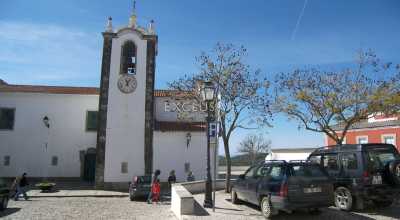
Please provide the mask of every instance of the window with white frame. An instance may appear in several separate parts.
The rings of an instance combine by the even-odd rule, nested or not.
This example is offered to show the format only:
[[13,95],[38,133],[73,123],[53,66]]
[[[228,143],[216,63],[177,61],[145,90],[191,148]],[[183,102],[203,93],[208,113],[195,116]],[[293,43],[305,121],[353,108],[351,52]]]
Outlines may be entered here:
[[368,142],[368,136],[358,136],[356,137],[357,143],[358,144],[367,144]]
[[14,128],[15,113],[15,109],[11,108],[0,108],[0,130],[13,130]]
[[128,162],[122,162],[121,165],[121,173],[125,174],[128,173]]
[[8,155],[6,156],[4,156],[4,166],[10,166],[10,156]]
[[386,135],[382,135],[382,143],[391,144],[395,145],[396,143],[396,138],[395,134],[384,134]]

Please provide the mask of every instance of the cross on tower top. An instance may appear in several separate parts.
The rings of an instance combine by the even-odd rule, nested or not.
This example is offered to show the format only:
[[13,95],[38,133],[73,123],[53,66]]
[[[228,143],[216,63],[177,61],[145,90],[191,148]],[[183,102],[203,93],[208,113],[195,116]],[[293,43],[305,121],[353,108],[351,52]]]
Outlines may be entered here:
[[137,21],[136,16],[136,0],[133,1],[133,6],[131,15],[129,19],[129,27],[134,28],[136,27],[136,19]]

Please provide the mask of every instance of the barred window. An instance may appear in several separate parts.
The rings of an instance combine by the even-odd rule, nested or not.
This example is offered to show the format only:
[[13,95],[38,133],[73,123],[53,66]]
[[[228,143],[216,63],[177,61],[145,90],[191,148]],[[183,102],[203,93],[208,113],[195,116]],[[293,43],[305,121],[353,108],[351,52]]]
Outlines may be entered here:
[[4,156],[4,166],[9,166],[10,164],[10,156]]
[[128,173],[128,162],[122,162],[121,165],[121,173]]
[[136,73],[136,47],[133,41],[126,41],[123,45],[121,49],[121,57],[120,74],[131,74],[135,75]]
[[53,156],[51,161],[51,165],[53,166],[57,166],[58,164],[58,157],[57,156]]
[[13,130],[14,126],[15,114],[15,109],[9,108],[0,108],[0,129],[3,130]]

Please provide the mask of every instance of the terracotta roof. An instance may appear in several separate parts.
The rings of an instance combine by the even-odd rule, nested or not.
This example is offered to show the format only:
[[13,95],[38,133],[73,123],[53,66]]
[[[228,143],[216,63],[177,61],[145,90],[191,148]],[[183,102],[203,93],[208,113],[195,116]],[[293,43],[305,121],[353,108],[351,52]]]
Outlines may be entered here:
[[55,86],[47,86],[25,85],[11,85],[7,84],[3,85],[0,84],[0,92],[10,92],[31,93],[39,93],[60,94],[86,94],[91,95],[89,94],[97,95],[99,94],[99,90],[98,88],[90,87],[77,87]]
[[[394,120],[382,121],[372,122],[368,122],[368,120],[363,120],[363,121],[356,123],[351,126],[349,130],[357,129],[374,128],[385,127],[400,126],[400,120]],[[343,130],[344,126],[342,125],[336,125],[332,127],[334,128],[333,129],[337,131]]]
[[[99,95],[99,88],[95,87],[80,87],[58,86],[52,86],[30,85],[16,85],[8,84],[4,81],[0,79],[0,92],[21,93],[38,93],[61,94],[71,94],[94,95]],[[174,90],[154,90],[154,97],[168,97],[172,96],[177,97],[185,97],[191,95],[191,92],[187,92]]]
[[154,92],[154,96],[157,97],[168,97],[172,96],[177,97],[185,97],[193,95],[193,93],[188,91],[169,90],[155,90]]
[[193,131],[191,132],[198,131],[205,131],[206,127],[206,123],[204,122],[174,122],[160,121],[156,121],[155,124],[155,130],[158,131]]

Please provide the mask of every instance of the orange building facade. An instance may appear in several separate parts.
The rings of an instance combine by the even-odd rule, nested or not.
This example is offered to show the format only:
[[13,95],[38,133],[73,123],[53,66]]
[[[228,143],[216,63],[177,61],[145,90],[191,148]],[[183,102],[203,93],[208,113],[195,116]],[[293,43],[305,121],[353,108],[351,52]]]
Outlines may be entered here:
[[[375,143],[387,143],[395,145],[400,152],[400,121],[398,116],[392,117],[383,117],[382,115],[378,115],[371,118],[355,124],[349,129],[343,142],[343,144],[352,144]],[[325,138],[325,145],[334,145],[337,143],[326,135]],[[341,131],[341,126],[337,126],[334,130]]]

